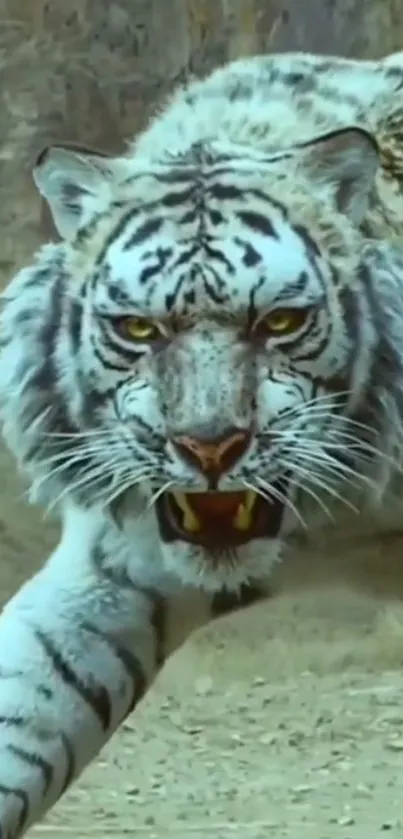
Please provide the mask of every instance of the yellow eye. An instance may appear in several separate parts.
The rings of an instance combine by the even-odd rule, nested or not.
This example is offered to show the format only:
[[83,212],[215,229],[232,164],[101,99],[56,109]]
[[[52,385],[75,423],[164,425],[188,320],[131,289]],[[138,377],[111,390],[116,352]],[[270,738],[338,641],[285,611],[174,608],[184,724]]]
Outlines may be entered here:
[[276,308],[260,322],[260,327],[264,329],[267,333],[280,336],[290,334],[294,332],[302,326],[307,319],[309,313],[309,309],[285,308]]
[[157,324],[150,320],[134,317],[128,317],[126,318],[122,318],[119,322],[119,330],[123,337],[130,341],[145,342],[155,340],[163,334],[160,328]]

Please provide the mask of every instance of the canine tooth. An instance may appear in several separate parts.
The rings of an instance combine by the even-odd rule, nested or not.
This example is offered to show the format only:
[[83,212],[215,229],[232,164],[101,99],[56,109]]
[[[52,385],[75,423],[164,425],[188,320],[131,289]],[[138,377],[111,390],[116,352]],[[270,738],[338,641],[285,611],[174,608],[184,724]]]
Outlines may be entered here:
[[251,517],[250,513],[246,508],[245,504],[240,504],[237,511],[234,519],[233,524],[236,529],[245,531],[249,529],[251,521]]
[[184,494],[177,492],[173,492],[173,495],[178,506],[183,514],[182,524],[185,530],[189,532],[197,532],[200,528],[200,521],[190,506]]
[[255,491],[251,490],[247,490],[245,494],[245,505],[246,509],[250,512],[252,510],[257,499],[257,495]]
[[200,523],[196,515],[192,511],[188,511],[184,513],[182,524],[185,530],[189,532],[196,532],[200,530]]
[[257,498],[256,493],[249,489],[245,494],[245,501],[239,505],[234,519],[233,524],[236,529],[246,531],[251,527],[252,511]]

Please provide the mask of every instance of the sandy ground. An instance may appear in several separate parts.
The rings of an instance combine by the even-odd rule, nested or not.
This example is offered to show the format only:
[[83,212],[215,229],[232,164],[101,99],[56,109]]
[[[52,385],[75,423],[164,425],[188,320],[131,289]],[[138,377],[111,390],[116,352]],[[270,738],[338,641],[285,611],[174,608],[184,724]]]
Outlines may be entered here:
[[[384,832],[393,837],[403,836],[403,604],[402,538],[359,541],[348,550],[336,545],[331,552],[312,545],[285,565],[278,576],[279,595],[259,605],[200,629],[172,656],[146,700],[87,772],[32,836],[60,839],[64,834],[76,837],[141,835],[150,839],[187,839],[193,837],[264,839],[270,834],[278,839],[378,839]],[[14,479],[7,456],[1,455],[1,591],[5,598],[36,565],[54,539],[54,533],[18,497],[21,489]]]

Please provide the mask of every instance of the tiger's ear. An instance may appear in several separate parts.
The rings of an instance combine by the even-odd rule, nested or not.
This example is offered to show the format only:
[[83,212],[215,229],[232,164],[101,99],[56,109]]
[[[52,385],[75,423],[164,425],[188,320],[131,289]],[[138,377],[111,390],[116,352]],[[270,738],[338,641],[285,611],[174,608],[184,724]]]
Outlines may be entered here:
[[309,180],[314,182],[316,187],[323,190],[336,206],[337,210],[351,218],[354,223],[360,224],[366,214],[375,182],[375,178],[379,163],[379,151],[375,138],[369,133],[357,127],[349,127],[323,135],[311,142],[299,147],[303,152],[303,166],[308,169]]
[[111,196],[111,183],[118,172],[118,160],[109,157],[105,154],[82,146],[70,145],[54,145],[46,147],[37,158],[33,170],[33,177],[38,190],[48,204],[54,225],[62,238],[72,238],[82,226],[86,224],[95,213],[107,206]]

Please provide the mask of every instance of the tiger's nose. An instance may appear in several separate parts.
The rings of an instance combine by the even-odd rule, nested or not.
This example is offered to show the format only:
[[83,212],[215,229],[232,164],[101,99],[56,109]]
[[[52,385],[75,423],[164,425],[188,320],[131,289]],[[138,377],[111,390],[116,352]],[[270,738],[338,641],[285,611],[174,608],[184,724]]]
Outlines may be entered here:
[[252,435],[251,431],[235,428],[228,428],[220,435],[216,437],[194,436],[184,434],[171,437],[172,442],[182,459],[211,479],[218,479],[224,472],[228,472],[246,452],[250,444]]

